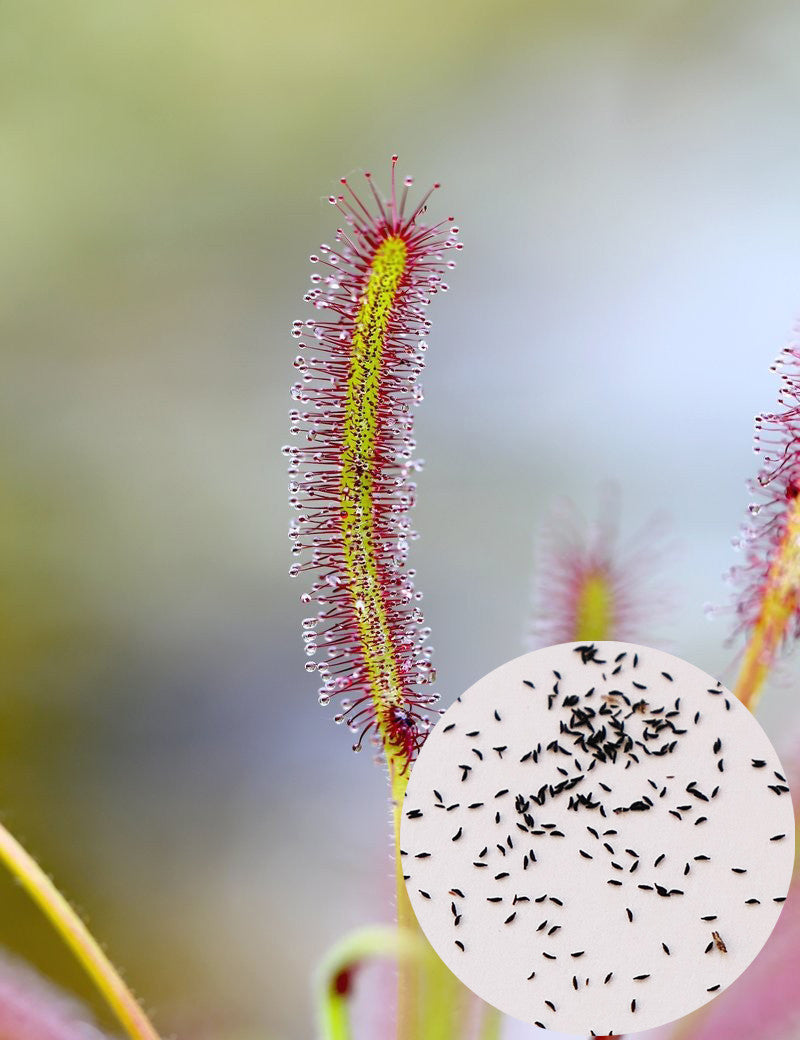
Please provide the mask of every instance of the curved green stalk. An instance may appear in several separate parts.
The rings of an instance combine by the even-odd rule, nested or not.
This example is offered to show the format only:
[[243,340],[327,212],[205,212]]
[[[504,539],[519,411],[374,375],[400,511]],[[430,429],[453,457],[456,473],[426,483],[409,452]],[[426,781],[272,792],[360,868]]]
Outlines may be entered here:
[[394,958],[399,963],[413,963],[419,960],[423,954],[423,946],[417,937],[391,926],[372,926],[348,935],[335,946],[326,957],[318,973],[318,998],[319,1030],[323,1040],[351,1040],[352,1034],[350,1025],[349,1004],[353,970],[366,961],[381,957]]
[[80,918],[43,870],[12,835],[0,823],[0,860],[43,913],[87,973],[132,1040],[159,1040],[159,1036],[149,1019],[129,989]]

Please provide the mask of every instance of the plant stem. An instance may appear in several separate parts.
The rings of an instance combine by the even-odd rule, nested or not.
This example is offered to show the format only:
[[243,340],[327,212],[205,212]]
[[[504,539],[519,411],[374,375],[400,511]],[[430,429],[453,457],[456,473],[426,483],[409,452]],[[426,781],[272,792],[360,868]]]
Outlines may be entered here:
[[399,967],[407,962],[412,962],[420,956],[421,946],[415,937],[411,939],[391,926],[372,926],[357,930],[342,940],[329,952],[319,970],[317,987],[318,993],[319,1027],[322,1040],[351,1040],[352,1036],[349,1009],[355,973],[362,965],[371,960],[387,957],[393,958]]
[[159,1035],[127,986],[75,911],[36,862],[10,833],[0,823],[0,860],[37,905],[85,970],[132,1040],[159,1040]]
[[[403,867],[400,854],[400,833],[404,795],[408,783],[410,768],[407,764],[404,770],[398,767],[397,760],[390,759],[390,776],[395,857],[396,902],[397,926],[401,933],[410,935],[416,933],[421,935],[417,921],[409,900],[403,876]],[[398,983],[397,996],[396,1031],[397,1040],[413,1040],[416,1034],[415,1029],[416,1019],[419,1012],[419,970],[417,965],[412,963],[398,963],[397,972]]]

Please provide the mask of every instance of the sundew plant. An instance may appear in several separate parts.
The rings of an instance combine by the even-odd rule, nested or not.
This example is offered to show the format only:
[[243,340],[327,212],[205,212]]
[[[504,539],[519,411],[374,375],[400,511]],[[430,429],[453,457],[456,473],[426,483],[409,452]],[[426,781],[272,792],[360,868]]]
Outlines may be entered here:
[[[398,179],[393,155],[388,193],[383,194],[369,172],[357,188],[345,177],[329,200],[338,220],[334,241],[312,255],[312,285],[305,297],[314,315],[295,321],[291,332],[300,345],[290,418],[295,441],[284,450],[289,460],[293,573],[307,580],[301,601],[314,608],[302,623],[308,670],[320,675],[319,703],[333,706],[335,721],[350,728],[356,752],[369,743],[386,769],[392,812],[396,883],[396,928],[367,928],[344,939],[321,965],[317,993],[320,1034],[327,1040],[350,1040],[356,1033],[349,1007],[361,967],[374,958],[389,958],[397,964],[397,1003],[386,1007],[383,1036],[404,1040],[490,1040],[501,1035],[501,1016],[469,993],[437,958],[420,931],[405,892],[399,844],[400,813],[411,766],[437,713],[433,670],[413,569],[407,565],[416,470],[413,409],[422,399],[420,384],[430,326],[425,310],[431,298],[447,290],[446,277],[462,244],[452,217],[428,217],[438,184],[412,202],[412,178]],[[800,346],[786,348],[775,367],[780,376],[779,409],[756,418],[756,449],[762,460],[741,540],[745,563],[734,571],[736,633],[745,642],[735,693],[752,710],[781,648],[800,634]],[[612,525],[601,523],[586,534],[564,510],[552,514],[541,536],[529,644],[639,638],[651,628],[661,597],[652,591],[645,543],[619,548]],[[701,1039],[800,1036],[800,1000],[783,964],[798,970],[797,883],[793,883],[782,919],[763,951],[734,987],[675,1026],[671,1035]]]

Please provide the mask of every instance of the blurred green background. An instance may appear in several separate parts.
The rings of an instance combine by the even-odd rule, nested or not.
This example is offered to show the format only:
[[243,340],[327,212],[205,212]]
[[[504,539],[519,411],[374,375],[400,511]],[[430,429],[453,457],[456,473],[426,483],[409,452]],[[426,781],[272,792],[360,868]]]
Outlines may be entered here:
[[[625,525],[633,528],[656,507],[670,513],[680,549],[668,566],[677,604],[670,648],[730,680],[726,619],[705,622],[702,603],[727,598],[719,575],[736,559],[729,543],[745,511],[753,413],[774,404],[777,384],[767,370],[800,308],[797,254],[800,179],[798,6],[790,0],[704,0],[369,3],[6,0],[0,3],[0,306],[2,330],[0,532],[0,813],[82,909],[166,1032],[295,1040],[311,1035],[310,975],[323,950],[349,926],[390,916],[388,824],[382,776],[316,704],[316,682],[302,670],[300,583],[289,581],[285,461],[294,318],[303,315],[309,254],[336,229],[326,198],[342,174],[368,167],[385,177],[392,151],[420,185],[442,179],[436,211],[456,213],[466,246],[448,298],[437,303],[417,439],[428,466],[421,478],[413,555],[432,628],[443,703],[522,647],[534,529],[554,497],[566,492],[592,513],[602,477],[620,481]],[[85,981],[21,894],[0,877],[0,940],[91,1001]],[[765,698],[762,721],[775,740],[795,723],[794,666],[790,661]]]

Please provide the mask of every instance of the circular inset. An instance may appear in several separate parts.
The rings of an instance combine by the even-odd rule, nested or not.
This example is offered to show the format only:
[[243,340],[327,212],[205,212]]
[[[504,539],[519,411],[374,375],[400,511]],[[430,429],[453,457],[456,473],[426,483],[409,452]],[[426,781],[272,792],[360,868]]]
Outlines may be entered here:
[[401,842],[407,889],[422,929],[443,961],[474,992],[509,1015],[561,1032],[609,1034],[652,1029],[693,1011],[731,984],[757,955],[774,927],[789,886],[794,856],[794,823],[790,793],[780,761],[758,722],[720,683],[692,665],[661,651],[618,642],[551,646],[506,663],[475,684],[449,708],[428,737],[413,768],[404,804]]

